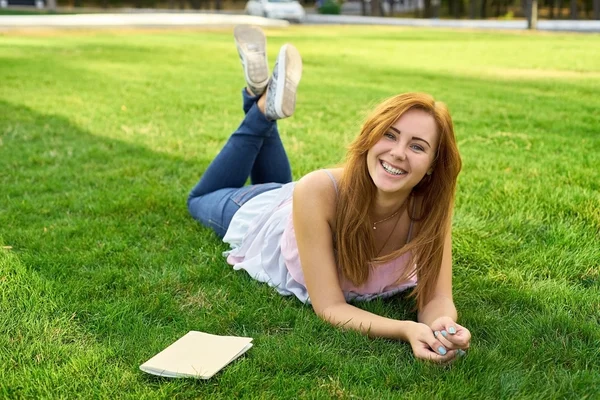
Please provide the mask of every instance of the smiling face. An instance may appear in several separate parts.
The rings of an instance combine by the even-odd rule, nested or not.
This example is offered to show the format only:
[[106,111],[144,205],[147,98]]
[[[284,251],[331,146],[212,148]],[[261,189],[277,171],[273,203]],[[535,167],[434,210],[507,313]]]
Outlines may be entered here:
[[392,194],[407,195],[418,184],[432,167],[437,147],[439,136],[434,118],[425,111],[417,109],[411,109],[403,114],[367,153],[367,164],[369,173],[376,187],[379,194],[394,195]]

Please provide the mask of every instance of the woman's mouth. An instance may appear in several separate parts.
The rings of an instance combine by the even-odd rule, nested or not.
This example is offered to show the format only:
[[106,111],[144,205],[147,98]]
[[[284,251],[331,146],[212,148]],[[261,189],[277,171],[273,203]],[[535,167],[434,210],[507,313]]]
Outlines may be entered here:
[[405,170],[394,167],[386,162],[384,161],[380,161],[380,163],[383,169],[388,173],[395,176],[399,176],[404,175],[407,173]]

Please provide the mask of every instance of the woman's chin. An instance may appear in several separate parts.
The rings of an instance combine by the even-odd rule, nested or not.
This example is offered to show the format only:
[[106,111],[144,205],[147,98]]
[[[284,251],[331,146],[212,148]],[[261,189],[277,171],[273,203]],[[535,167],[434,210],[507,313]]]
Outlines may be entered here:
[[391,184],[387,182],[385,183],[380,182],[379,185],[377,182],[375,185],[378,191],[378,192],[383,193],[389,195],[402,193],[406,191],[410,191],[410,189],[406,189],[404,185],[396,183],[397,184]]

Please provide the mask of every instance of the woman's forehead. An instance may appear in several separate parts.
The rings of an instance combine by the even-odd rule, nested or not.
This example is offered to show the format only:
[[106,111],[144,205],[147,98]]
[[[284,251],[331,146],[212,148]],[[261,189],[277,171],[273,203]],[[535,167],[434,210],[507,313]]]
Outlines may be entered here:
[[438,134],[437,125],[434,118],[428,113],[422,110],[416,109],[407,111],[391,126],[402,134],[407,134],[411,136],[416,136],[428,140],[437,140]]

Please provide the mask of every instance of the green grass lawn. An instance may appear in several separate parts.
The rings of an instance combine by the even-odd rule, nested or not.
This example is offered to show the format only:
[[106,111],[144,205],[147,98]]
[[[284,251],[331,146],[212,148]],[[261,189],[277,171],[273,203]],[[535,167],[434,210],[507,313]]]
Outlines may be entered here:
[[[268,30],[270,60],[274,60],[281,43],[294,42],[304,57],[304,72],[295,116],[279,124],[297,178],[314,169],[338,164],[366,113],[377,101],[403,91],[426,91],[447,103],[452,112],[464,165],[459,181],[454,222],[454,294],[461,322],[473,332],[472,348],[466,357],[445,368],[415,360],[407,343],[373,340],[329,326],[319,320],[310,308],[229,267],[221,255],[227,247],[188,216],[185,201],[189,190],[240,121],[242,74],[230,30],[190,31],[71,31],[63,33],[0,34],[0,398],[328,398],[507,399],[600,398],[600,54],[600,35],[527,34],[393,28],[295,26],[286,30]],[[159,379],[138,371],[138,365],[190,330],[254,337],[254,348],[209,381]],[[410,301],[400,298],[360,306],[394,318],[415,318]]]

